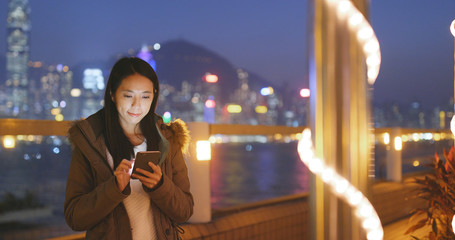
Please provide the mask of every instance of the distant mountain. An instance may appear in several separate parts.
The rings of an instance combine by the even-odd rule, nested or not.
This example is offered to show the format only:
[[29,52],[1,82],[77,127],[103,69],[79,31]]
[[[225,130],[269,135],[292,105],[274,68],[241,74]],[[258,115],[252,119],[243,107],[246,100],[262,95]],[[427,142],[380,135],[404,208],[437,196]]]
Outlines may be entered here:
[[[151,50],[152,46],[148,46],[156,63],[156,70],[160,83],[168,84],[180,89],[182,82],[186,81],[195,87],[199,81],[203,81],[203,77],[207,72],[217,75],[219,79],[217,83],[220,90],[218,98],[224,102],[226,102],[231,94],[239,87],[239,83],[237,75],[237,69],[228,60],[214,52],[194,43],[181,39],[176,40],[172,40],[162,43],[160,50]],[[96,67],[102,69],[104,73],[106,82],[109,75],[110,69],[115,62],[121,57],[135,55],[140,51],[140,47],[136,51],[114,55],[106,61],[85,62],[73,67],[74,73],[75,85],[81,84],[82,75],[84,69]],[[248,74],[250,89],[259,91],[262,87],[271,86],[277,89],[277,87],[259,76],[244,69]]]
[[222,89],[220,98],[226,100],[229,94],[233,92],[239,85],[235,67],[224,58],[209,50],[201,46],[189,42],[185,40],[173,40],[161,44],[161,48],[157,51],[152,52],[154,58],[156,62],[157,70],[157,74],[161,83],[165,83],[180,88],[182,81],[186,81],[193,85],[197,85],[197,81],[202,81],[203,76],[208,72],[217,75],[219,79],[217,83],[220,89]]

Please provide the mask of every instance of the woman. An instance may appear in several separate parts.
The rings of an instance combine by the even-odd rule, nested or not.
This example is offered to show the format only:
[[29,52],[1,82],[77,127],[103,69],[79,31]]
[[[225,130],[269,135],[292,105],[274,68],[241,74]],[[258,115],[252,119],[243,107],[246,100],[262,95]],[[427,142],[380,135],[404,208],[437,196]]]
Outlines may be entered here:
[[[67,183],[64,208],[66,222],[74,231],[86,231],[86,239],[133,239],[137,240],[148,239],[178,239],[178,227],[176,223],[187,221],[192,214],[193,208],[193,199],[191,195],[187,169],[183,156],[189,141],[188,131],[184,122],[179,120],[167,125],[163,123],[161,118],[154,113],[159,95],[159,85],[157,77],[152,67],[140,58],[122,58],[113,66],[107,84],[104,99],[105,106],[101,110],[84,120],[77,121],[69,130],[69,138],[73,146],[73,153]],[[161,151],[159,164],[148,163],[154,172],[138,169],[142,176],[131,172],[136,152],[147,150]]]

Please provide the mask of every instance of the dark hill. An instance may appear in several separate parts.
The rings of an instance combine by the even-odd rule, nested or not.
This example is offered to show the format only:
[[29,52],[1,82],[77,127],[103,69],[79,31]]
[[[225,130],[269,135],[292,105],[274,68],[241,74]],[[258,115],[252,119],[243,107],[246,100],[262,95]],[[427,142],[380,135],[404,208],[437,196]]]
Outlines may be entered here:
[[162,43],[160,50],[152,52],[157,66],[157,74],[161,83],[165,83],[177,87],[181,86],[182,81],[186,81],[193,85],[197,85],[197,81],[203,81],[202,78],[207,72],[217,75],[219,79],[217,84],[222,91],[220,92],[222,100],[227,100],[229,94],[233,92],[238,86],[238,80],[235,67],[230,64],[227,60],[213,52],[208,50],[205,48],[184,40],[174,40]]

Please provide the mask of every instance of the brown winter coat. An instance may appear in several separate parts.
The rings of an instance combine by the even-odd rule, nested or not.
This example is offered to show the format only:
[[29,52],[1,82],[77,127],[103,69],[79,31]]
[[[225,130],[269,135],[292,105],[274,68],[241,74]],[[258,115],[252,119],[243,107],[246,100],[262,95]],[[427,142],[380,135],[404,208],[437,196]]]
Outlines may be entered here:
[[[127,240],[132,238],[131,228],[126,210],[122,202],[131,192],[130,185],[122,192],[118,189],[113,172],[107,161],[105,140],[101,130],[103,122],[101,111],[84,120],[78,121],[69,129],[69,138],[73,146],[73,153],[67,183],[64,210],[66,223],[75,231],[86,231],[86,239],[110,239]],[[162,138],[160,145],[160,150],[163,154],[160,164],[163,174],[162,185],[149,192],[155,225],[158,239],[177,239],[176,223],[186,222],[193,213],[193,199],[191,194],[187,168],[182,153],[187,146],[189,141],[188,129],[183,121],[176,121],[167,125],[163,124],[160,118],[156,117],[156,125],[161,132]]]

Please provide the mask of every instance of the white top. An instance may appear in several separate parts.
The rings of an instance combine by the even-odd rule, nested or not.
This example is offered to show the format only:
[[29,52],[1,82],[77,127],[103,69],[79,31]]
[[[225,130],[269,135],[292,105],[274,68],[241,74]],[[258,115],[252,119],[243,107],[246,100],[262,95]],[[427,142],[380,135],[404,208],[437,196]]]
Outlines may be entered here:
[[[141,182],[137,179],[132,179],[131,177],[130,181],[131,193],[128,197],[123,200],[130,222],[132,230],[132,238],[135,240],[146,240],[148,239],[153,240],[157,239],[155,225],[153,217],[152,210],[150,204],[150,199],[147,194],[144,190]],[[136,156],[137,152],[142,151],[146,151],[147,145],[145,141],[139,145],[134,147],[134,155]],[[112,157],[108,152],[108,162],[113,170],[113,161]],[[132,170],[131,168],[130,175],[131,175]]]

